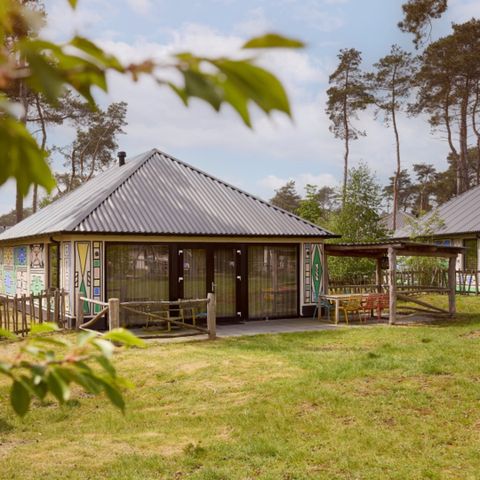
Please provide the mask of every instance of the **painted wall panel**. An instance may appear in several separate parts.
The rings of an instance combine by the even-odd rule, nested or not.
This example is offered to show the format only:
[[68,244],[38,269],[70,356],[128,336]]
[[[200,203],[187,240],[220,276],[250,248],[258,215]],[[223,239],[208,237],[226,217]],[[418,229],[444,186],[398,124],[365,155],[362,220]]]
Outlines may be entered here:
[[[87,241],[75,242],[75,267],[74,277],[75,293],[79,292],[82,296],[91,298],[91,248],[92,250],[91,242]],[[84,313],[89,314],[90,312],[90,306],[84,302]]]
[[323,244],[319,243],[305,243],[303,246],[303,259],[302,266],[303,270],[302,274],[303,282],[302,281],[303,295],[302,300],[304,305],[315,304],[317,301],[319,294],[323,293],[323,276],[324,272],[323,259]]

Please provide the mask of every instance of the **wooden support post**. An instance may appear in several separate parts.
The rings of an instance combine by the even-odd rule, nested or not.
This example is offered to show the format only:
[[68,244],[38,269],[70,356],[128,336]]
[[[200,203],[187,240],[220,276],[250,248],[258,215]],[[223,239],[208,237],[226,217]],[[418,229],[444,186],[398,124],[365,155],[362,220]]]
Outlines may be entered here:
[[120,328],[120,300],[117,298],[112,298],[108,300],[108,310],[109,326],[109,330],[114,330],[112,329]]
[[382,258],[380,257],[376,259],[376,277],[377,293],[382,293]]
[[[324,263],[323,261],[324,266],[323,277],[323,293],[328,295],[329,291],[329,276],[328,261],[328,257],[325,251],[325,249],[323,246],[323,255]],[[318,303],[318,298],[317,301]],[[320,315],[320,310],[319,313]]]
[[388,253],[389,269],[388,273],[389,285],[389,324],[394,324],[396,320],[396,303],[397,299],[396,284],[396,250],[392,247],[388,247]]
[[208,301],[207,304],[207,326],[209,338],[212,340],[216,338],[216,303],[215,305],[216,299],[214,293],[208,293],[207,296]]
[[83,302],[81,299],[82,294],[79,292],[77,292],[76,297],[76,328],[78,331],[80,327],[84,322]]
[[453,317],[456,313],[456,257],[449,257],[448,279],[449,293],[448,292],[449,298],[449,314]]
[[58,327],[62,327],[64,326],[60,324],[60,309],[59,294],[59,290],[55,288],[54,295],[54,321]]

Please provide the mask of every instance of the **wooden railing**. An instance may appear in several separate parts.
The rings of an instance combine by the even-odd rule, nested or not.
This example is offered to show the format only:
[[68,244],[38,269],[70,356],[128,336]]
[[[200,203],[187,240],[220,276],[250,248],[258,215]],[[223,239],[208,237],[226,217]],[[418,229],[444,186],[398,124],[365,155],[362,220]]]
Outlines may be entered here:
[[66,313],[66,298],[68,294],[65,290],[53,289],[36,295],[32,294],[15,295],[13,296],[0,294],[0,328],[9,331],[18,335],[24,336],[28,334],[33,324],[41,324],[45,322],[53,322],[61,328],[67,327],[68,317]]
[[[147,326],[152,323],[165,326],[169,332],[172,325],[181,329],[193,330],[201,334],[207,334],[211,340],[216,338],[216,315],[215,294],[209,293],[206,299],[180,299],[176,301],[138,301],[122,302],[118,299],[112,298],[105,302],[98,301],[77,295],[76,306],[76,329],[89,330],[95,326],[104,318],[108,319],[108,330],[123,326],[121,320],[121,310],[143,317]],[[100,306],[101,310],[85,323],[84,303]],[[206,328],[196,324],[196,320],[202,317],[194,312],[201,305],[206,305]]]
[[[443,269],[432,271],[396,271],[396,284],[398,289],[409,292],[420,291],[428,293],[429,292],[448,292],[448,271]],[[339,293],[343,292],[350,293],[368,293],[377,291],[375,275],[365,275],[354,275],[346,281],[339,281],[335,279],[329,279],[328,283],[330,292]],[[480,294],[480,270],[456,270],[456,292],[462,294]],[[383,270],[381,282],[383,292],[388,291],[388,272]]]

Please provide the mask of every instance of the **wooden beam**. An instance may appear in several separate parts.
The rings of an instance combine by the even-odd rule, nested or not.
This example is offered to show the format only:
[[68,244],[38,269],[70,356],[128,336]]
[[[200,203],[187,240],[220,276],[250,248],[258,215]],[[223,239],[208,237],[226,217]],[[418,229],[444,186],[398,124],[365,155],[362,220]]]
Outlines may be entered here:
[[449,314],[453,317],[456,313],[456,257],[451,257],[449,260],[448,277],[449,295],[448,293],[449,299]]
[[377,291],[378,293],[382,293],[382,258],[377,258],[376,261],[376,279]]
[[431,309],[432,311],[440,313],[449,313],[445,310],[440,308],[423,301],[416,298],[401,294],[397,294],[397,298],[400,300],[417,304]]
[[108,301],[108,309],[109,327],[109,331],[120,327],[120,300],[117,298],[110,298]]
[[79,330],[84,321],[84,317],[83,306],[84,301],[82,299],[82,294],[79,292],[77,292],[76,297],[76,329]]
[[208,301],[207,304],[207,327],[208,331],[209,339],[216,339],[216,301],[214,293],[208,293],[207,296]]
[[389,324],[394,324],[396,320],[396,303],[397,299],[396,284],[396,251],[394,247],[388,247],[388,255],[389,269],[388,273],[389,285]]

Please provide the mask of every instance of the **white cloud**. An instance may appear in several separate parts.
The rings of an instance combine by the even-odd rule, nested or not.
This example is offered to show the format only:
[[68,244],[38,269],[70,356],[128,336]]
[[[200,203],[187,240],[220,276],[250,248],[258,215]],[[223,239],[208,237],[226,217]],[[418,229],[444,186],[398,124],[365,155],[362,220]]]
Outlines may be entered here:
[[148,14],[150,12],[153,5],[151,0],[126,0],[128,5],[134,12],[139,14],[144,15]]
[[259,186],[268,191],[267,197],[273,196],[274,191],[285,185],[289,181],[294,180],[297,192],[303,196],[306,184],[316,185],[320,187],[327,186],[334,187],[338,185],[338,180],[332,175],[328,173],[316,175],[309,173],[302,173],[297,175],[286,178],[282,178],[274,174],[267,175],[258,182]]
[[249,11],[245,20],[241,21],[234,26],[234,32],[242,35],[251,36],[258,35],[272,29],[272,25],[270,21],[266,17],[264,9],[260,6]]
[[[309,26],[323,32],[331,32],[342,27],[345,23],[342,17],[338,14],[334,14],[327,10],[317,2],[313,0],[303,2],[292,9],[292,14],[295,19],[303,22]],[[339,3],[337,1],[332,3]]]

